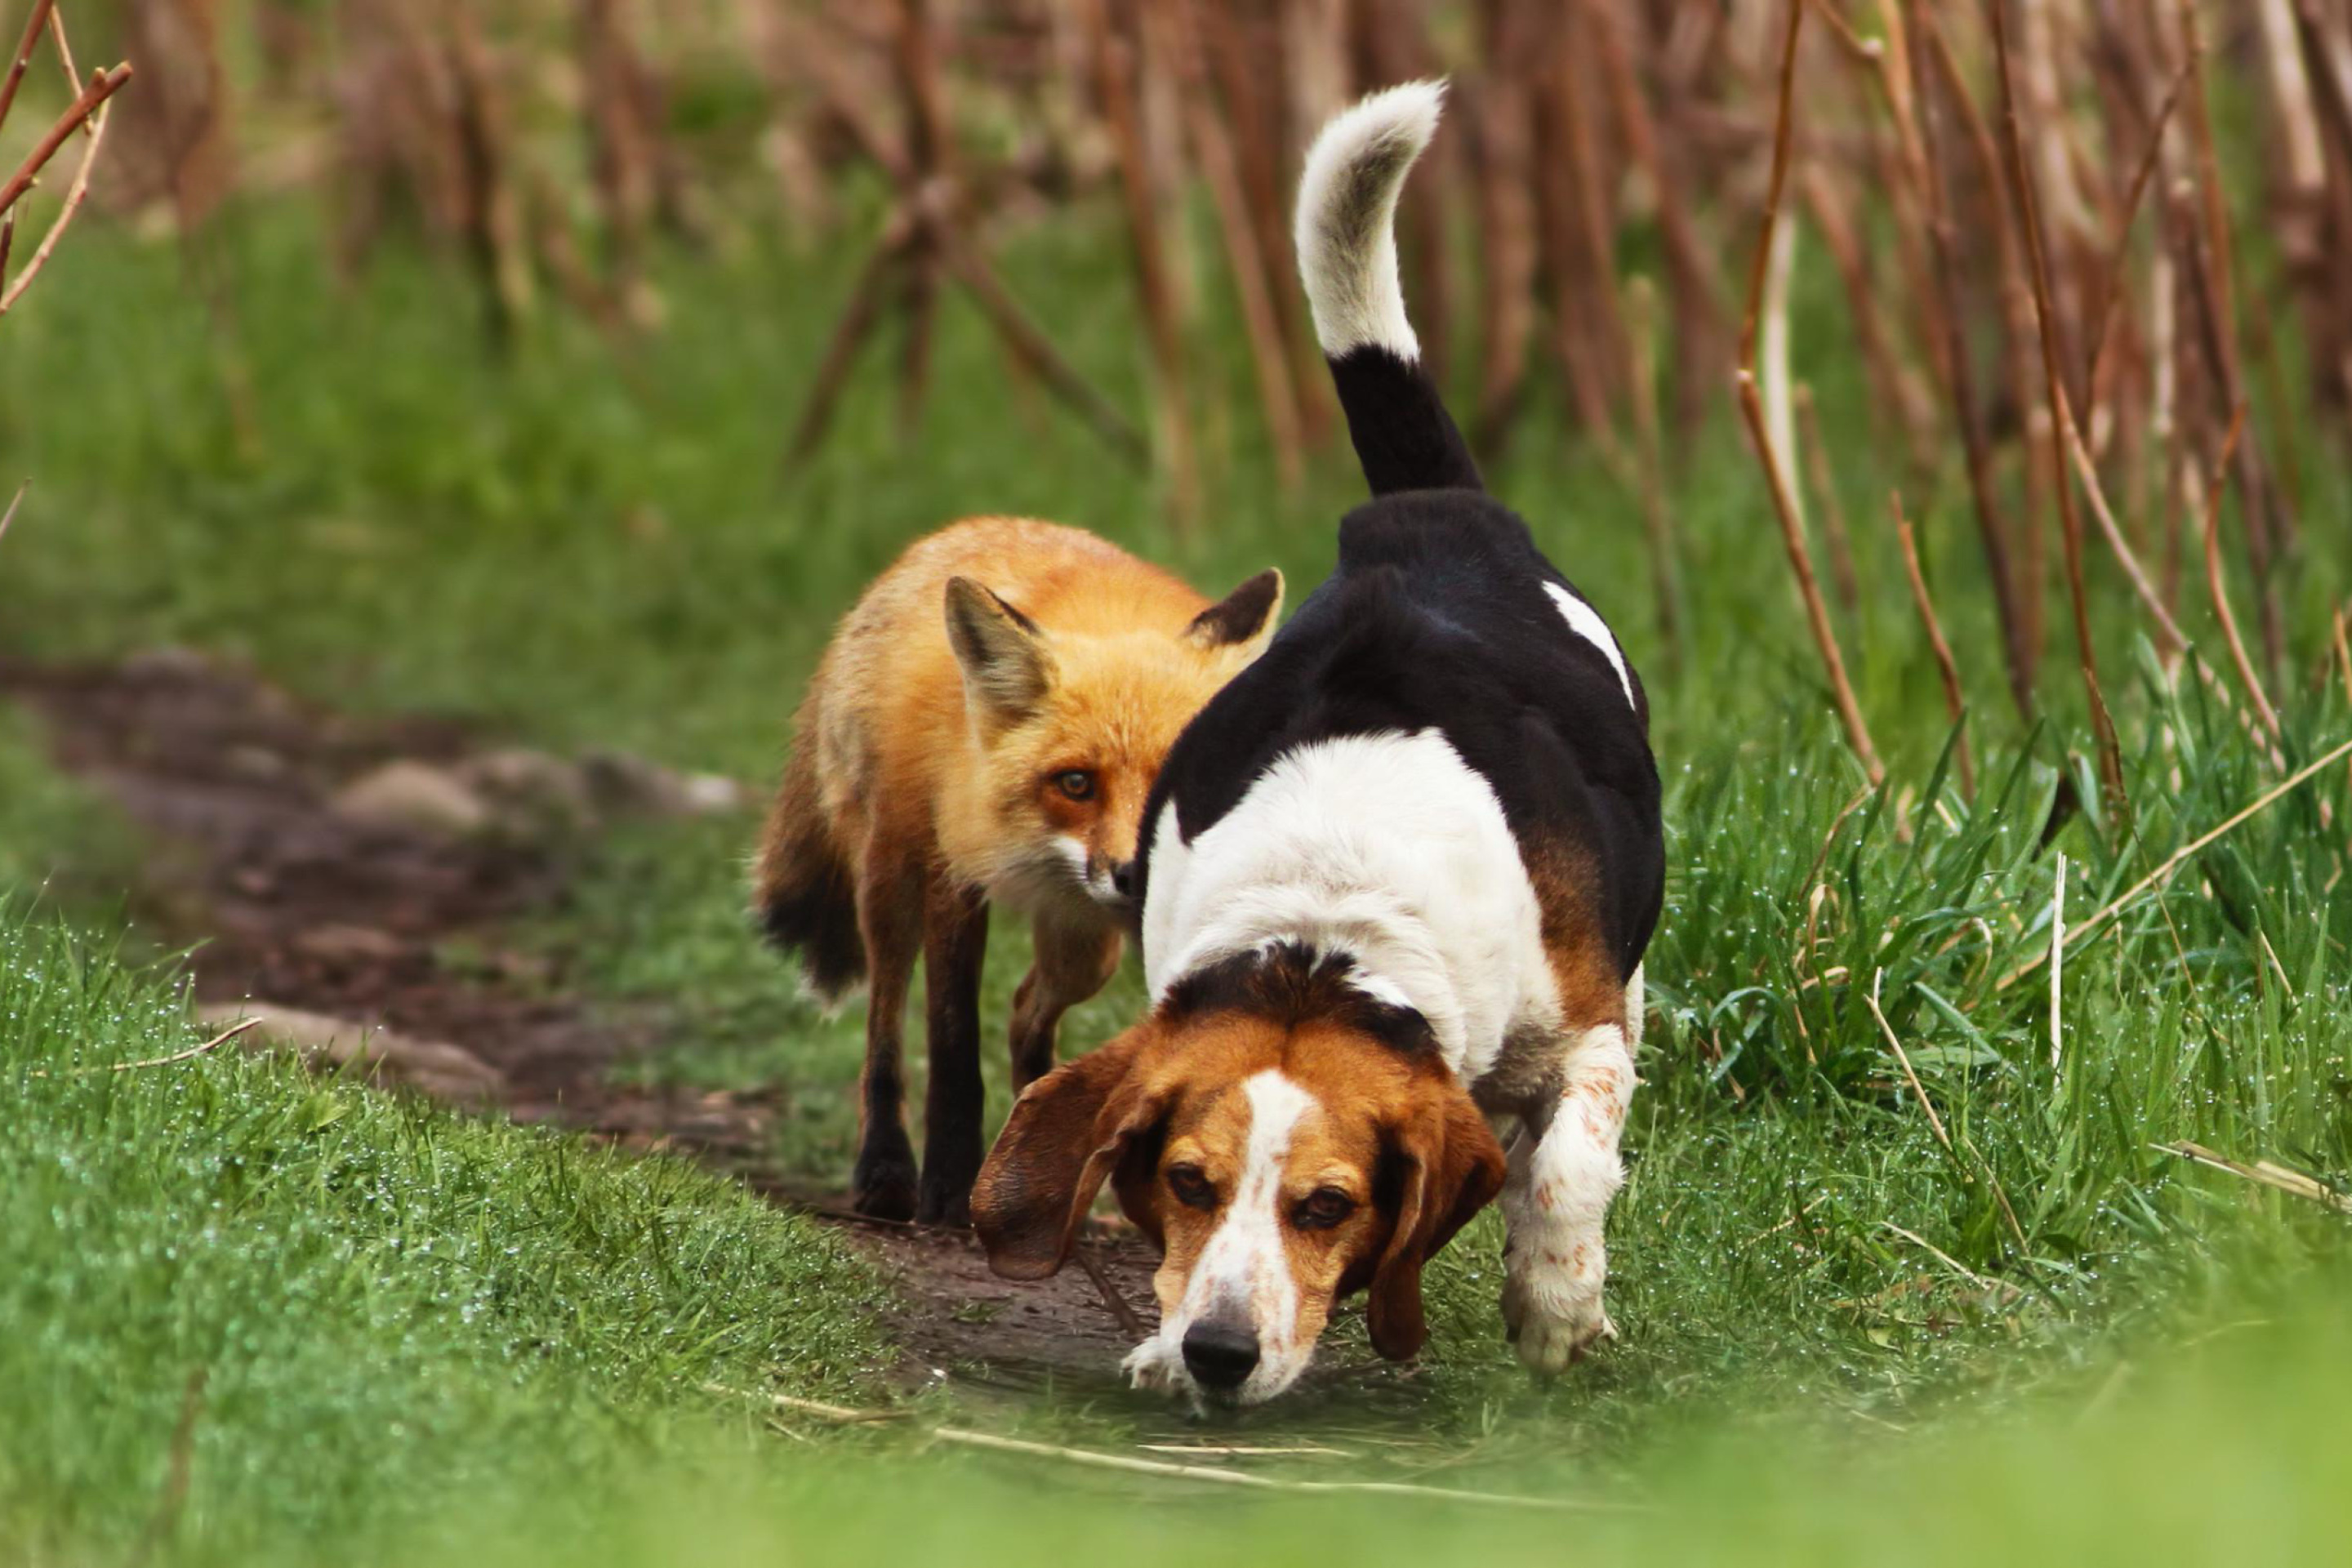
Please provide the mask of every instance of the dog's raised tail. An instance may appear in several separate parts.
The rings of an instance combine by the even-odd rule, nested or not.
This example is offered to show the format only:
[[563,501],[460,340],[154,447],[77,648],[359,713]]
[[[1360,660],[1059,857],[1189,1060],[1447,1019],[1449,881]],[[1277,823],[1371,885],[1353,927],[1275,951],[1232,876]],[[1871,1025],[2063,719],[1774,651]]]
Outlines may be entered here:
[[1367,97],[1324,125],[1307,156],[1295,216],[1295,243],[1318,340],[1327,358],[1360,462],[1374,495],[1415,489],[1484,489],[1475,460],[1420,361],[1419,345],[1404,308],[1394,234],[1397,205],[1404,177],[1434,134],[1445,89],[1443,81],[1421,81],[1394,86]]

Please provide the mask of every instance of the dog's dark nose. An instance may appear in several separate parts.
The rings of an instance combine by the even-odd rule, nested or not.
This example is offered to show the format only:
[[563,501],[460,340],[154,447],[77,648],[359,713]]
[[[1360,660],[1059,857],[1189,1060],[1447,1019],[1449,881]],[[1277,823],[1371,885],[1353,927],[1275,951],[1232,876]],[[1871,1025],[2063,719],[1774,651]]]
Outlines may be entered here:
[[1137,881],[1137,867],[1133,859],[1115,865],[1111,872],[1111,879],[1114,889],[1122,898],[1131,900],[1135,897]]
[[1249,1328],[1206,1322],[1195,1324],[1185,1332],[1181,1346],[1184,1363],[1194,1379],[1206,1388],[1226,1392],[1240,1387],[1256,1366],[1261,1356],[1256,1337]]

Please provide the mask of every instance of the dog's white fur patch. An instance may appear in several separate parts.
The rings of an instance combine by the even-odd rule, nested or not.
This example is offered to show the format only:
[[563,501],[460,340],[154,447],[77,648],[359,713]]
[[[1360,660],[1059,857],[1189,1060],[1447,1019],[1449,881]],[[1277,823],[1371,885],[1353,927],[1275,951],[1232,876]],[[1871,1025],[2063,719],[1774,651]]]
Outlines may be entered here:
[[1544,590],[1554,601],[1572,631],[1603,653],[1618,678],[1630,707],[1634,702],[1629,670],[1617,642],[1603,618],[1589,605],[1556,583],[1545,583]]
[[1187,973],[1268,942],[1290,941],[1355,957],[1360,973],[1378,977],[1382,1000],[1402,1000],[1426,1018],[1448,1067],[1466,1084],[1490,1070],[1507,1035],[1558,1027],[1557,993],[1540,934],[1539,905],[1494,788],[1433,728],[1324,740],[1283,754],[1229,812],[1189,844],[1181,837],[1176,802],[1164,804],[1155,832],[1142,934],[1146,975],[1155,1004]]
[[1404,309],[1393,232],[1395,213],[1404,176],[1435,133],[1444,93],[1444,81],[1409,82],[1367,97],[1324,125],[1307,156],[1295,212],[1294,240],[1318,341],[1326,354],[1336,359],[1359,347],[1375,344],[1411,363],[1418,359],[1418,342]]
[[1315,1095],[1276,1069],[1252,1074],[1242,1085],[1252,1111],[1242,1169],[1218,1225],[1196,1262],[1176,1310],[1164,1318],[1154,1336],[1129,1354],[1126,1368],[1137,1386],[1192,1388],[1192,1380],[1183,1366],[1181,1345],[1186,1331],[1203,1317],[1243,1317],[1252,1325],[1259,1346],[1260,1363],[1236,1393],[1241,1404],[1267,1400],[1295,1382],[1312,1360],[1313,1347],[1297,1332],[1299,1294],[1288,1267],[1283,1227],[1284,1175],[1294,1135],[1307,1113],[1319,1108]]

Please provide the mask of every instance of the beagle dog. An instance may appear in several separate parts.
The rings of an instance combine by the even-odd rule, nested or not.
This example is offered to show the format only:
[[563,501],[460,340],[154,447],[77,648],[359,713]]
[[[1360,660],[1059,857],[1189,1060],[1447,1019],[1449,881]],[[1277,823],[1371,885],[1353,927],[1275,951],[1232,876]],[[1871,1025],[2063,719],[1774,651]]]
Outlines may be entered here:
[[1036,1279],[1058,1269],[1104,1181],[1139,1229],[1161,1247],[1159,1331],[1127,1361],[1134,1383],[1242,1405],[1271,1398],[1302,1374],[1335,1300],[1364,1288],[1372,1344],[1392,1359],[1412,1356],[1426,1337],[1419,1288],[1423,1263],[1499,1191],[1507,1226],[1502,1317],[1523,1361],[1544,1373],[1560,1371],[1605,1333],[1603,1216],[1622,1176],[1619,1154],[1643,1019],[1641,960],[1660,912],[1664,875],[1659,789],[1643,687],[1601,615],[1538,550],[1524,521],[1493,499],[1419,359],[1398,280],[1392,224],[1402,179],[1436,129],[1443,85],[1418,82],[1373,95],[1329,122],[1308,154],[1296,237],[1315,321],[1374,499],[1341,521],[1338,566],[1255,662],[1212,700],[1174,744],[1146,808],[1138,877],[1150,1015],[1122,1037],[1028,1087],[978,1178],[973,1221],[999,1274]]

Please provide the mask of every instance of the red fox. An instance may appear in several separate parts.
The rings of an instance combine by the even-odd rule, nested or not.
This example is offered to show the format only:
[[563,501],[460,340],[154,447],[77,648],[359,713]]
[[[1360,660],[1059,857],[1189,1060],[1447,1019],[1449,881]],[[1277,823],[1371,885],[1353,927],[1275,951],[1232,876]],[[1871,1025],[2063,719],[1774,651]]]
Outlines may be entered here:
[[[1017,991],[1010,1032],[1015,1091],[1052,1069],[1060,1016],[1103,987],[1121,956],[1140,816],[1158,769],[1182,727],[1265,646],[1279,616],[1283,578],[1267,570],[1213,605],[1176,577],[1077,529],[1018,518],[960,521],[915,543],[869,588],[835,633],[798,713],[795,741],[756,857],[756,910],[775,944],[797,952],[811,990],[834,1004],[864,981],[869,1001],[853,1201],[862,1214],[962,1224],[983,1152],[978,1000],[990,903],[1001,902],[1034,919],[1035,963]],[[925,963],[929,1075],[920,1182],[903,1120],[902,1026],[917,954]]]

